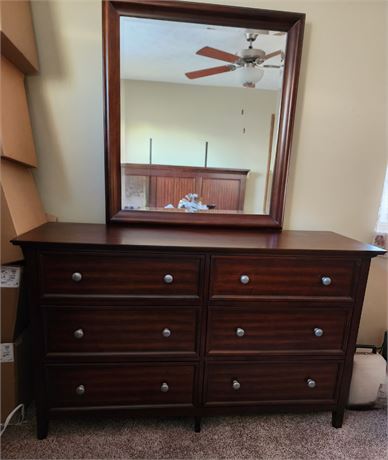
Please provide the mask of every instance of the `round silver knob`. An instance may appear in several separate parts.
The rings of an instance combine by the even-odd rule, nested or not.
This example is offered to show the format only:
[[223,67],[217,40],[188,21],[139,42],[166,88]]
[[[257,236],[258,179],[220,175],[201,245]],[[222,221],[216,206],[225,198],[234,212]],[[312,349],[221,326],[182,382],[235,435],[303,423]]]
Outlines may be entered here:
[[173,276],[170,274],[166,274],[163,279],[166,284],[171,284],[173,281]]
[[332,279],[331,278],[327,276],[323,276],[321,279],[321,281],[324,286],[328,286],[331,285],[332,281]]
[[74,338],[78,339],[82,339],[84,337],[84,333],[83,329],[80,328],[80,329],[75,330],[73,333]]
[[85,394],[85,392],[86,390],[84,385],[79,385],[78,387],[77,385],[75,392],[76,390],[76,394],[80,396]]
[[239,382],[237,381],[239,380],[233,380],[232,385],[233,390],[237,391],[238,390],[239,390],[241,386]]
[[72,275],[72,280],[75,282],[80,282],[82,279],[82,274],[78,272],[74,272]]
[[324,333],[323,329],[319,328],[315,327],[317,328],[314,328],[314,335],[317,337],[321,337]]
[[248,275],[241,275],[240,280],[241,283],[245,285],[249,283],[250,281],[250,279]]
[[312,389],[316,387],[316,381],[310,378],[308,378],[307,381],[307,386]]
[[237,328],[236,331],[236,335],[239,337],[243,337],[245,334],[245,330],[241,328]]
[[164,381],[161,385],[160,389],[162,390],[160,391],[165,393],[169,391],[169,387],[167,383],[165,382]]
[[162,332],[163,337],[167,337],[166,338],[171,336],[171,330],[167,328],[164,328]]

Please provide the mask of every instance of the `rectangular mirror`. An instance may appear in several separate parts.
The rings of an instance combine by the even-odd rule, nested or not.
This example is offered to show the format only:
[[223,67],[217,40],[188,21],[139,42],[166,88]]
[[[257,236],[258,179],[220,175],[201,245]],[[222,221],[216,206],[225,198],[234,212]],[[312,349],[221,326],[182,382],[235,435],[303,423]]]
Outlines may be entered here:
[[107,99],[107,220],[174,223],[236,224],[281,227],[301,46],[304,16],[299,14],[181,2],[106,2],[104,15],[105,33],[106,96],[110,93],[119,104],[112,108],[112,97]]
[[[182,210],[186,212],[213,212],[259,214],[268,214],[274,165],[275,161],[287,33],[283,32],[126,17],[120,17],[121,158],[122,210]],[[186,199],[187,194],[192,197],[193,205]]]

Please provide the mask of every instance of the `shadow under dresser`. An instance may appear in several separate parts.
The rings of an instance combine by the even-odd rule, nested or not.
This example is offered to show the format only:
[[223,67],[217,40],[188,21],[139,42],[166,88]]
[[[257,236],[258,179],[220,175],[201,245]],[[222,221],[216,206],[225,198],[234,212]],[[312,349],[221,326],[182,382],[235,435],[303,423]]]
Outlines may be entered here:
[[348,395],[358,328],[371,258],[385,251],[329,232],[304,232],[300,231],[262,232],[247,230],[128,227],[93,224],[48,223],[15,239],[14,244],[21,245],[25,258],[34,340],[35,389],[38,439],[47,436],[49,419],[52,414],[85,411],[126,411],[135,415],[185,415],[195,417],[195,430],[200,431],[200,417],[218,414],[244,414],[277,411],[332,411],[332,426],[341,427]]

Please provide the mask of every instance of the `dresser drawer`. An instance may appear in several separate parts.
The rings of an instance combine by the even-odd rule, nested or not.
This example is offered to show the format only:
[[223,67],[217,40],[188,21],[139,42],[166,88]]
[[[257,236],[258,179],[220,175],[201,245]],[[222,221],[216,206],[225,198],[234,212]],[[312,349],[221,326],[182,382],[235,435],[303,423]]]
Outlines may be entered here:
[[77,355],[101,353],[110,354],[115,353],[137,355],[180,355],[196,356],[197,348],[197,332],[198,310],[182,308],[152,308],[148,307],[140,308],[68,308],[64,307],[58,308],[49,307],[44,309],[46,340],[46,350],[49,355],[64,355],[68,354]]
[[151,255],[103,254],[61,254],[47,253],[41,255],[41,289],[43,296],[99,296],[139,298],[191,298],[198,299],[200,295],[200,284],[202,268],[202,260],[200,256],[195,257]]
[[216,256],[212,257],[210,299],[252,299],[285,297],[290,298],[339,298],[351,300],[354,294],[355,277],[358,265],[356,260],[346,259],[295,257],[247,257],[243,258],[238,256]]
[[207,386],[205,400],[207,405],[250,404],[264,402],[296,402],[309,401],[334,402],[336,398],[336,384],[340,368],[340,363],[316,361],[318,362],[264,363],[238,363],[234,364],[222,363],[209,364],[207,368]]
[[321,352],[343,354],[347,335],[347,328],[349,317],[349,311],[345,309],[327,308],[308,308],[272,307],[267,305],[254,308],[213,307],[209,309],[208,324],[207,353],[211,355],[250,355],[266,353],[308,354]]
[[67,366],[61,365],[47,367],[50,407],[124,406],[171,405],[192,405],[195,370],[194,366],[186,365],[160,364],[148,365],[144,364],[138,365],[89,365],[83,364]]

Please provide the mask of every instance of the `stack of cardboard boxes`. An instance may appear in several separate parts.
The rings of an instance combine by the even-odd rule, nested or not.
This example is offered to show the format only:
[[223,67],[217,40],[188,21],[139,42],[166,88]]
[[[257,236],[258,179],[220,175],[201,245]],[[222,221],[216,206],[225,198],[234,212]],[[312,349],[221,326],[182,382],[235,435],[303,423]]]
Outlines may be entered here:
[[28,312],[26,306],[25,292],[22,285],[22,266],[4,266],[1,267],[1,422],[3,423],[11,412],[21,403],[28,405],[32,397],[32,375],[31,336],[30,334]]
[[1,1],[1,22],[0,27],[1,49],[1,225],[1,385],[1,421],[3,422],[11,410],[21,402],[28,403],[31,396],[32,381],[30,374],[31,361],[28,328],[28,316],[23,291],[22,271],[23,257],[20,249],[10,243],[11,239],[42,224],[47,221],[31,170],[37,167],[37,163],[25,87],[25,76],[38,73],[38,61],[30,5],[28,1],[11,1]]

